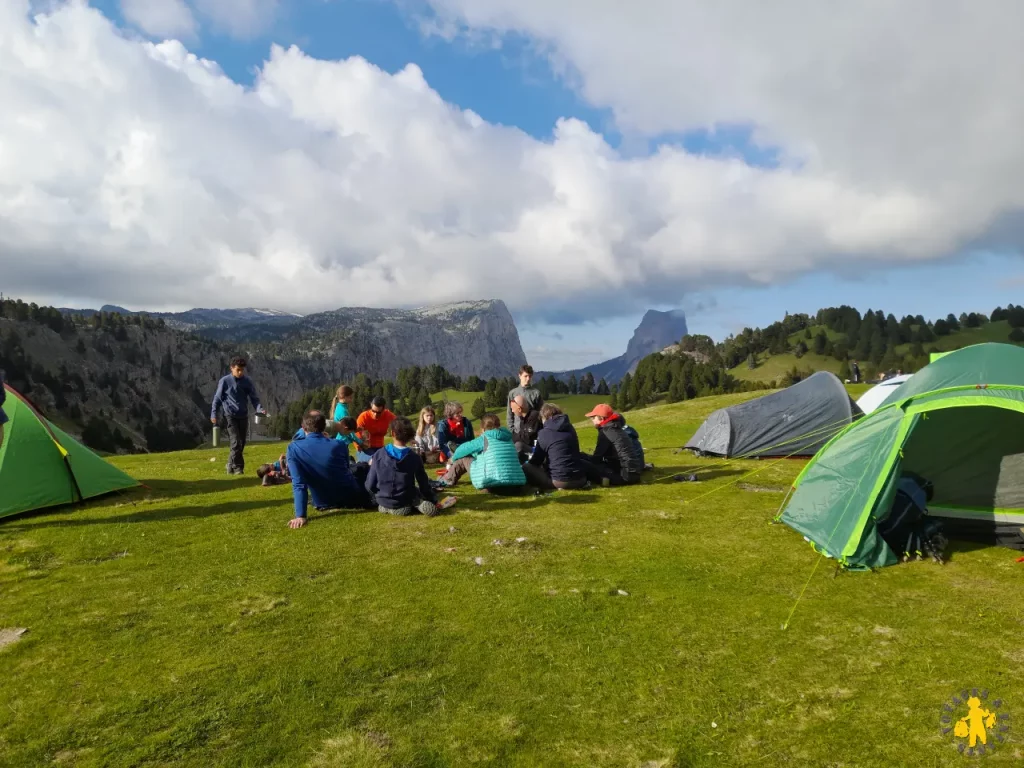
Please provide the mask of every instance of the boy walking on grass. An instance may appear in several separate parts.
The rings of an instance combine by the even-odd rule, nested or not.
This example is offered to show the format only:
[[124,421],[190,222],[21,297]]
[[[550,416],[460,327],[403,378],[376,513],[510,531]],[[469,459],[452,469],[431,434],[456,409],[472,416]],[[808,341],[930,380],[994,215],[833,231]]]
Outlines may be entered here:
[[380,512],[400,516],[408,516],[417,511],[431,518],[456,500],[451,496],[438,506],[436,495],[431,487],[421,457],[408,446],[415,438],[416,430],[407,418],[397,416],[392,423],[392,443],[377,451],[374,455],[366,482],[366,489],[374,498]]
[[251,401],[258,415],[266,415],[251,379],[245,374],[247,362],[242,356],[231,359],[230,372],[219,381],[213,400],[211,412],[211,422],[216,425],[218,421],[218,414],[222,409],[226,420],[230,443],[230,452],[226,470],[229,475],[244,475],[244,458],[243,454],[247,438],[248,416],[248,402]]

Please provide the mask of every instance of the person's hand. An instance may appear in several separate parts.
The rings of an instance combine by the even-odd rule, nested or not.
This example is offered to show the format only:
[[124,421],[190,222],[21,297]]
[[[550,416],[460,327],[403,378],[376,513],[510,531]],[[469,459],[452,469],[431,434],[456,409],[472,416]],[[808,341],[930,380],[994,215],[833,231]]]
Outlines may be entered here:
[[215,417],[211,417],[211,420],[210,418],[211,423],[215,425],[217,424],[217,420]]
[[303,517],[297,517],[289,520],[289,528],[294,529],[300,528],[306,525],[307,520]]

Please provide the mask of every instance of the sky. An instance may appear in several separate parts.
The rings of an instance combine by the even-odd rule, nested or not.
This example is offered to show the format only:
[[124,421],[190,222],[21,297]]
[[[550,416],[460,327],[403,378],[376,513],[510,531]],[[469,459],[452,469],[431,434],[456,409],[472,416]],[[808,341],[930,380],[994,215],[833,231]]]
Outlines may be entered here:
[[257,306],[304,313],[344,306],[415,306],[467,299],[502,298],[514,314],[529,361],[541,369],[574,368],[619,355],[646,309],[683,308],[691,331],[719,338],[796,313],[840,304],[934,317],[1021,302],[1024,242],[1024,101],[1015,97],[1024,67],[1024,5],[1017,2],[780,0],[769,5],[733,0],[639,0],[631,5],[591,0],[0,0],[0,256],[0,288],[5,294],[55,305],[170,310],[201,306]]

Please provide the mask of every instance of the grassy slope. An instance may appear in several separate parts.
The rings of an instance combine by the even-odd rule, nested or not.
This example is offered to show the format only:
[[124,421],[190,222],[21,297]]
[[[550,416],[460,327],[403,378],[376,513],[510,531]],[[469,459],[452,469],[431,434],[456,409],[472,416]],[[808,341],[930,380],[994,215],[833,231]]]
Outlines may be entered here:
[[[776,380],[794,367],[800,370],[827,370],[837,374],[841,363],[833,358],[807,354],[799,359],[790,352],[782,355],[768,356],[759,356],[759,366],[753,370],[748,369],[745,362],[730,370],[731,374],[740,380],[761,381],[769,381]],[[948,351],[979,343],[990,342],[1011,343],[1007,340],[1010,330],[1007,321],[997,321],[975,329],[965,329],[938,339],[925,345],[926,349],[933,349],[937,351]],[[897,353],[901,355],[909,354],[911,344],[896,346]],[[804,335],[803,331],[790,335],[790,342],[795,345]],[[844,336],[825,329],[830,338],[834,341]],[[824,326],[816,326],[811,328],[812,335]],[[810,341],[804,340],[810,346]]]
[[[435,519],[385,517],[375,513],[314,513],[310,527],[289,531],[290,489],[259,489],[252,478],[223,477],[224,449],[115,459],[151,489],[65,511],[0,522],[0,627],[29,627],[24,639],[0,652],[0,765],[139,766],[143,765],[408,766],[475,765],[686,766],[769,765],[944,766],[959,756],[937,727],[942,703],[962,688],[986,687],[1018,713],[1024,698],[1024,680],[1014,671],[1022,658],[1020,569],[1007,549],[960,549],[945,567],[916,563],[836,578],[792,529],[768,525],[801,462],[723,463],[673,454],[712,409],[754,396],[747,393],[630,413],[658,469],[656,475],[701,469],[701,484],[665,482],[534,499],[494,498],[461,488],[455,514]],[[1021,748],[1010,744],[984,760],[988,766],[1018,764]],[[281,450],[265,444],[248,451],[249,467]],[[802,593],[792,625],[779,629]]]

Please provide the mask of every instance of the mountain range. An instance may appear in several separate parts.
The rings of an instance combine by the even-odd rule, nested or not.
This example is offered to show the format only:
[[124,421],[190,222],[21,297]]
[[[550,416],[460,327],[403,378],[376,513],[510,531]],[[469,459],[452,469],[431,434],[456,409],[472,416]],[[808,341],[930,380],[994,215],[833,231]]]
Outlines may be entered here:
[[578,369],[559,372],[541,372],[540,376],[552,375],[563,381],[568,381],[573,376],[578,380],[586,373],[591,373],[597,382],[603,378],[609,385],[619,383],[626,374],[634,372],[640,360],[649,355],[663,350],[678,342],[688,333],[685,314],[682,310],[672,310],[668,311],[648,310],[645,314],[630,340],[624,354],[608,360]]

